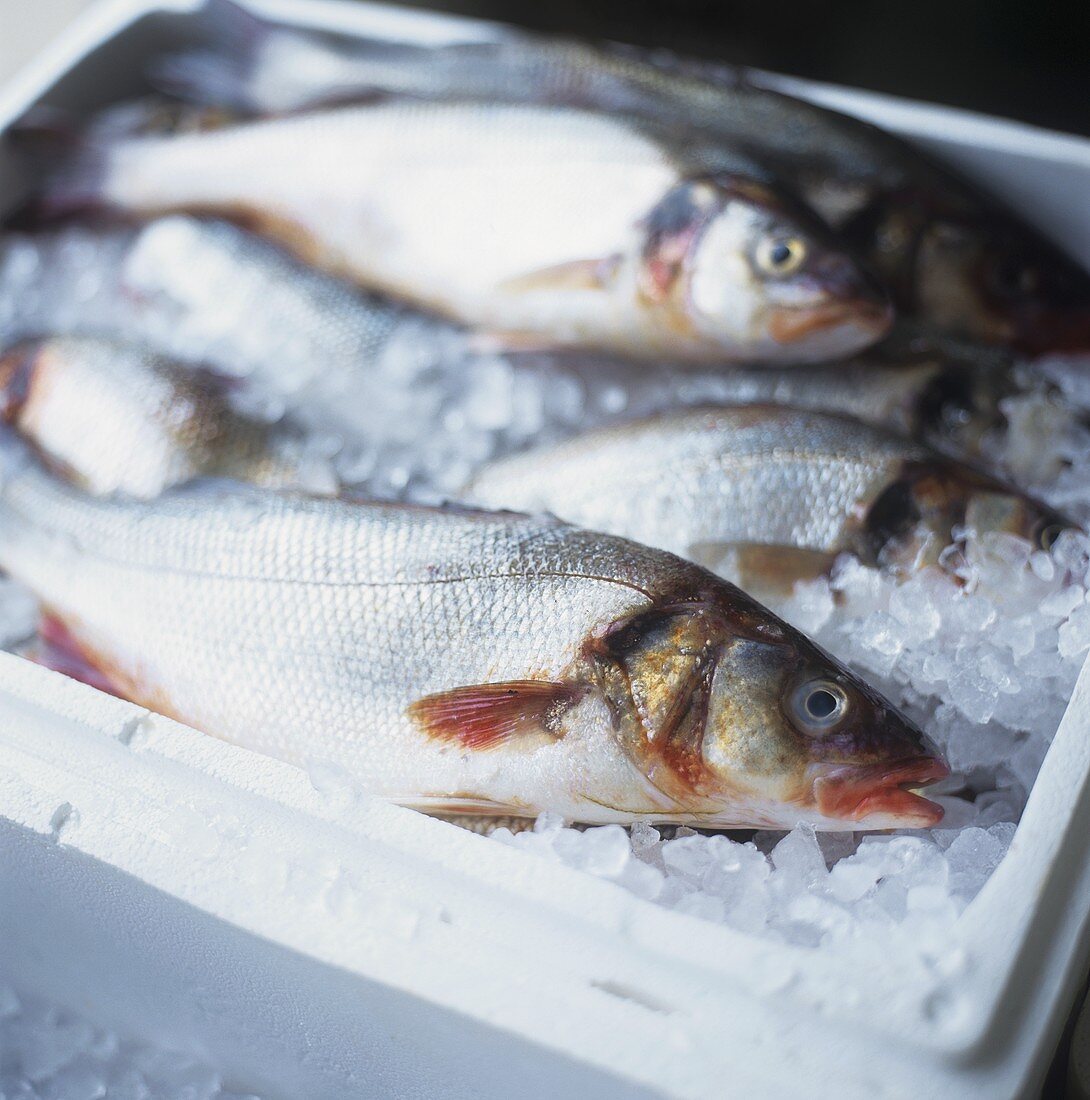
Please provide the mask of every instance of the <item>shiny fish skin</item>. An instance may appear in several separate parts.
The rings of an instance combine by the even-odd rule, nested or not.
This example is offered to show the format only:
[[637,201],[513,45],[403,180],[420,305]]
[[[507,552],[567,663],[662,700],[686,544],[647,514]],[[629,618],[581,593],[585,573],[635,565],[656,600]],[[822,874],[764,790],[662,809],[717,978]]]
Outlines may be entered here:
[[466,97],[497,101],[562,103],[610,112],[627,111],[688,132],[702,132],[760,163],[823,215],[887,279],[900,314],[943,333],[1034,352],[1090,346],[1090,275],[1011,211],[898,138],[864,122],[776,91],[760,73],[677,62],[654,64],[635,53],[512,32],[498,34],[494,40],[426,48],[374,38],[330,40],[263,23],[221,4],[212,36],[220,48],[164,60],[167,83],[197,99],[272,111],[378,91],[429,98]]
[[263,487],[299,486],[306,473],[303,431],[289,423],[265,423],[234,408],[228,380],[169,360],[142,347],[91,337],[57,337],[19,345],[0,356],[0,402],[3,418],[89,492],[100,494],[119,492],[140,498],[153,497],[171,486],[202,476],[234,477]]
[[[804,818],[823,828],[936,823],[942,810],[906,790],[947,774],[920,733],[853,675],[743,594],[688,563],[630,543],[530,517],[371,504],[225,487],[169,492],[151,503],[86,497],[48,475],[15,441],[8,438],[0,497],[0,565],[29,585],[126,696],[244,746],[300,764],[320,760],[345,768],[368,790],[396,801],[444,812],[533,814],[546,808],[583,821],[675,820],[716,824],[785,824]],[[547,724],[489,748],[470,749],[432,737],[409,709],[431,697],[469,684],[560,680],[569,701]],[[800,680],[837,694],[837,726],[803,734],[797,716]],[[672,723],[664,745],[642,735],[643,722]],[[690,680],[694,659],[715,673],[714,682]],[[691,652],[685,639],[706,636],[706,644]]]
[[527,452],[486,466],[467,487],[467,498],[484,506],[551,512],[568,520],[685,555],[721,555],[725,550],[776,547],[815,555],[813,559],[769,558],[769,577],[761,577],[763,553],[756,553],[753,575],[746,573],[741,582],[752,591],[763,591],[760,584],[795,580],[812,570],[824,571],[839,552],[852,552],[869,564],[897,570],[914,569],[930,562],[952,541],[954,527],[965,523],[976,531],[1003,530],[1036,541],[1047,531],[1052,539],[1067,522],[1009,488],[887,432],[840,416],[765,405],[692,409],[591,432],[556,447]]
[[190,210],[241,219],[324,269],[524,346],[579,347],[702,362],[738,360],[801,362],[847,353],[871,345],[889,329],[891,314],[882,292],[835,243],[816,217],[766,184],[745,159],[698,140],[677,145],[669,129],[599,112],[530,104],[387,101],[235,123],[205,130],[113,136],[73,163],[43,199],[48,210],[102,205],[142,216]]

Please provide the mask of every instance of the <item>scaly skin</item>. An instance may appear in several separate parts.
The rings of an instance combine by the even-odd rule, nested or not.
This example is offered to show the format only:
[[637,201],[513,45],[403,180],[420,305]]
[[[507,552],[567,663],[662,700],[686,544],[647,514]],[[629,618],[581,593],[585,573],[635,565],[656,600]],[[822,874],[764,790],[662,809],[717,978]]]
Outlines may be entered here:
[[699,548],[780,548],[801,553],[794,558],[757,552],[745,584],[760,582],[759,558],[775,561],[775,582],[790,582],[819,570],[841,552],[853,552],[868,564],[904,570],[930,563],[953,539],[955,526],[967,524],[979,535],[997,529],[1035,541],[1071,525],[1053,512],[1004,485],[879,428],[830,414],[768,405],[696,408],[591,432],[554,447],[527,452],[486,466],[467,487],[470,499],[487,506],[552,512],[570,521],[687,555]]
[[[0,566],[30,586],[121,694],[243,746],[301,764],[313,758],[344,766],[367,790],[402,803],[449,812],[531,814],[547,809],[584,821],[666,820],[716,825],[786,826],[805,819],[824,829],[934,824],[942,811],[906,790],[946,774],[920,733],[864,683],[740,591],[670,555],[546,519],[333,500],[241,488],[168,492],[151,503],[87,497],[53,478],[11,440],[0,495]],[[428,722],[439,700],[476,685],[496,685],[504,707],[512,701],[501,685],[530,683],[556,695],[548,708],[492,742],[462,736],[459,724]],[[831,700],[837,705],[834,717],[807,715]]]
[[326,270],[524,346],[577,347],[703,362],[737,361],[804,362],[846,354],[872,344],[887,331],[892,317],[883,294],[833,239],[817,218],[773,187],[737,153],[698,141],[677,143],[670,128],[563,106],[386,101],[227,124],[208,130],[137,134],[111,139],[71,166],[45,198],[47,206],[100,204],[143,216],[183,210],[241,219]]

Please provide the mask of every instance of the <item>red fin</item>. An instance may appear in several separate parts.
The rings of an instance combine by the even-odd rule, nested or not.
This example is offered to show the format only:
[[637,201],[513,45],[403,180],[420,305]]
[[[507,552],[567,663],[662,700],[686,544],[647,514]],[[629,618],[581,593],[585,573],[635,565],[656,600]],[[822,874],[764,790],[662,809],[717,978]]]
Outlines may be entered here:
[[499,285],[499,289],[505,292],[519,293],[542,290],[549,291],[600,290],[607,286],[616,273],[620,261],[619,257],[611,256],[604,258],[572,260],[505,279]]
[[93,663],[80,643],[65,624],[57,616],[47,613],[42,618],[39,629],[40,645],[27,655],[36,663],[119,698],[125,698],[119,688],[110,678],[107,673]]
[[529,680],[467,686],[428,696],[411,704],[407,712],[428,736],[439,741],[455,743],[470,749],[488,749],[502,745],[514,737],[538,733],[555,734],[556,718],[575,702],[580,693],[578,689],[567,683]]

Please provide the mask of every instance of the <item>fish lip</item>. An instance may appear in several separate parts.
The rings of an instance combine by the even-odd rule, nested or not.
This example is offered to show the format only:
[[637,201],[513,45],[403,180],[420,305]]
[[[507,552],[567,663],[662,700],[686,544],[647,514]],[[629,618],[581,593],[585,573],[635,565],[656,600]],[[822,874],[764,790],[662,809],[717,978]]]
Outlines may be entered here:
[[773,313],[769,323],[769,333],[776,342],[782,344],[793,344],[819,332],[847,325],[876,339],[888,332],[893,323],[894,313],[892,304],[868,298],[849,300],[842,300],[815,306],[779,309]]
[[939,756],[926,754],[895,761],[864,765],[845,764],[832,766],[814,781],[814,793],[820,812],[827,817],[858,823],[872,816],[895,822],[898,827],[931,828],[942,820],[944,813],[942,806],[907,788],[927,785],[946,778],[951,770]]

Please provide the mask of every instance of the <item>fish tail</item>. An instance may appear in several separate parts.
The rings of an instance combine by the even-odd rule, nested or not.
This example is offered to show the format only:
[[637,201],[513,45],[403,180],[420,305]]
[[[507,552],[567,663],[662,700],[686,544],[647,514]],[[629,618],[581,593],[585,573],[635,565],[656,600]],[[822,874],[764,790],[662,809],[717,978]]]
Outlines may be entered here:
[[102,190],[107,166],[115,138],[107,128],[81,130],[76,119],[61,112],[32,113],[14,125],[9,132],[10,145],[41,182],[25,205],[17,211],[10,224],[30,229],[69,216],[101,209],[104,204]]
[[263,106],[255,99],[253,78],[263,47],[276,28],[231,0],[208,0],[201,14],[201,27],[208,45],[191,50],[162,56],[151,64],[148,76],[156,87],[187,102],[218,106],[254,113]]

